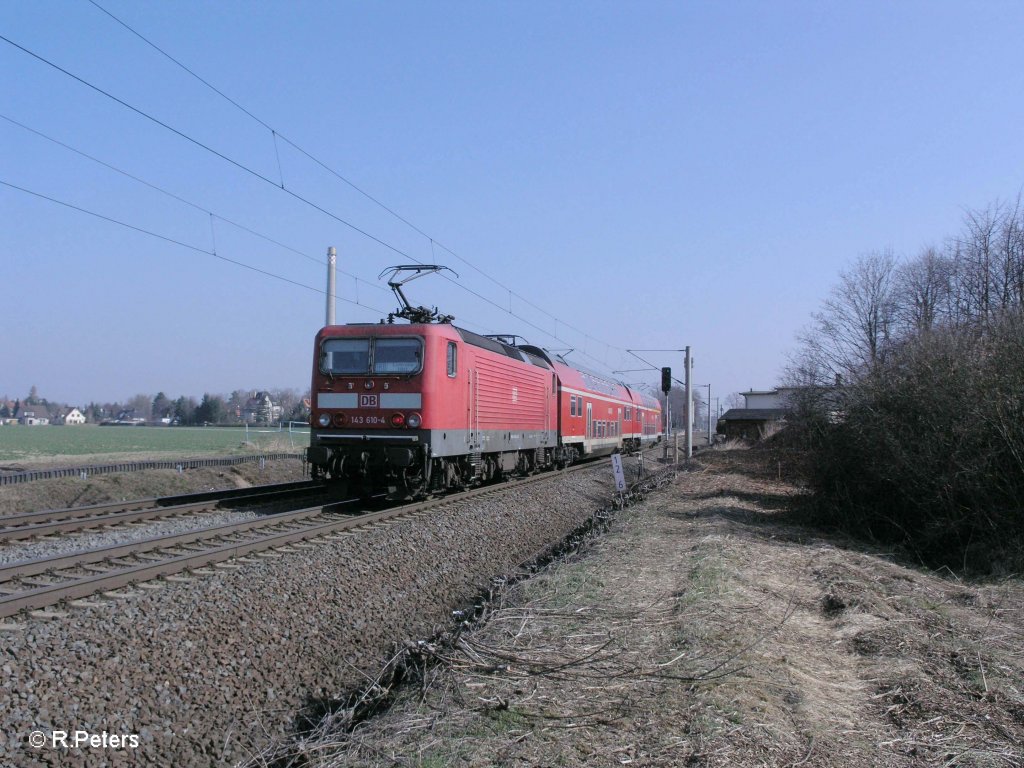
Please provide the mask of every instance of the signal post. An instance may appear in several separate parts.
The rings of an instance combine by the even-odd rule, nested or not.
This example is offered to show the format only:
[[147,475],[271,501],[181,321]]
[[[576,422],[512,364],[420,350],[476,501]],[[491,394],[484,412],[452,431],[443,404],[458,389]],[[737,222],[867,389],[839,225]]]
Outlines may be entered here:
[[[665,406],[663,410],[663,419],[664,423],[663,434],[664,438],[663,453],[663,463],[667,463],[668,449],[668,438],[670,431],[670,413],[668,396],[671,389],[671,367],[663,367],[661,370],[661,389],[665,396]],[[673,458],[677,463],[678,457],[676,453]]]

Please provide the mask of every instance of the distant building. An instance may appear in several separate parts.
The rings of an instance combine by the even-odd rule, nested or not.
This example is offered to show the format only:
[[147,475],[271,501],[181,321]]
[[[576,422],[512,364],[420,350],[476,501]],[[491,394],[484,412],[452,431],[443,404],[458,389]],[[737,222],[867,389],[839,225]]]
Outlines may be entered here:
[[241,418],[244,423],[251,424],[271,424],[280,420],[282,413],[282,407],[274,404],[268,392],[260,391],[254,393],[241,411]]
[[730,409],[719,418],[717,432],[729,438],[739,438],[756,441],[770,436],[785,426],[786,419],[797,407],[804,408],[809,402],[824,410],[829,418],[835,422],[841,419],[842,409],[841,405],[842,381],[837,377],[836,386],[777,387],[769,390],[752,390],[740,393],[745,399],[746,407]]
[[755,441],[765,438],[784,426],[787,409],[781,408],[732,408],[718,418],[717,432],[730,439],[743,439]]
[[136,415],[135,408],[126,409],[119,412],[116,419],[111,422],[104,422],[119,425],[127,425],[144,426],[146,422],[146,419]]
[[794,387],[779,387],[769,390],[751,391],[740,393],[745,399],[745,409],[789,409],[792,404],[792,397],[802,388]]
[[19,423],[29,426],[49,425],[49,415],[48,410],[41,406],[35,405],[23,405],[19,417]]
[[81,425],[86,423],[86,418],[82,412],[77,408],[73,408],[67,413],[56,417],[53,423],[60,425]]
[[793,394],[798,390],[794,387],[778,387],[770,390],[752,390],[740,393],[745,398],[745,407],[730,409],[720,416],[718,421],[717,432],[731,439],[761,440],[785,426],[785,419],[790,407]]

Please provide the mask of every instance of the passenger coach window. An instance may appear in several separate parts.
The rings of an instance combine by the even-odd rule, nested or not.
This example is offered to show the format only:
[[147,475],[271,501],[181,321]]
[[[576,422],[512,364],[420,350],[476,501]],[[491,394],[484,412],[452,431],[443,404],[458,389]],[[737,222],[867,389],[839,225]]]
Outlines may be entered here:
[[374,345],[373,366],[373,374],[406,374],[418,372],[421,366],[422,350],[422,344],[419,339],[405,338],[377,338]]
[[457,371],[457,346],[455,342],[448,342],[447,349],[447,375],[452,378],[456,377]]
[[340,374],[366,374],[369,369],[369,339],[336,338],[326,340],[322,346],[323,359],[321,368],[325,373]]

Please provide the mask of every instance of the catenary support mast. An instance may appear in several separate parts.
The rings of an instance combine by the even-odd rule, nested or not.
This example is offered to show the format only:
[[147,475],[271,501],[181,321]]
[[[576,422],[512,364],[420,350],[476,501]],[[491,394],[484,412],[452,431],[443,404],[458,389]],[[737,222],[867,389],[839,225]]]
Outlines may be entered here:
[[336,285],[336,248],[332,246],[328,248],[327,257],[328,257],[327,266],[327,285],[326,308],[326,326],[335,325]]

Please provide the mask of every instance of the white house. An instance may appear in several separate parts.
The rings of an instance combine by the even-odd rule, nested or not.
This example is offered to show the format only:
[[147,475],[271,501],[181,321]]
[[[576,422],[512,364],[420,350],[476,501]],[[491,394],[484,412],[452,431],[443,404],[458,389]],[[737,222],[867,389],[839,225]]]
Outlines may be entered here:
[[79,409],[73,408],[66,414],[62,416],[58,416],[55,420],[55,424],[76,425],[86,424],[86,419]]

